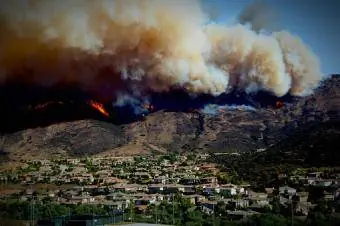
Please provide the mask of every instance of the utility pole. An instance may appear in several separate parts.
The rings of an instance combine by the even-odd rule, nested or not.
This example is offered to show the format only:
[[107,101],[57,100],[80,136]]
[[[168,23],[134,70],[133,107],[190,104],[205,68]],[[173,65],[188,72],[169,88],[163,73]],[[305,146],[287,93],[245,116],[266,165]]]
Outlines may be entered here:
[[95,222],[94,215],[94,211],[92,207],[92,226],[94,226],[94,220]]
[[214,199],[213,202],[213,226],[215,226],[215,208]]
[[109,208],[111,212],[110,219],[110,225],[112,223],[113,219],[112,220],[113,212],[113,206],[111,205],[110,204]]
[[34,200],[34,193],[32,187],[32,185],[30,185],[30,189],[32,193],[32,198],[30,208],[31,206],[30,211],[31,225],[33,226],[34,224],[34,203],[35,205]]
[[127,206],[126,206],[123,211],[123,222],[127,221],[126,220],[125,216],[125,212],[127,208]]
[[173,207],[172,211],[173,225],[175,225],[175,213],[174,204],[175,206],[174,200],[174,196],[172,193],[172,207]]
[[35,202],[34,197],[33,195],[33,200],[32,213],[32,225],[34,225],[35,215]]
[[33,197],[32,195],[33,199],[31,203],[31,225],[34,226],[34,220],[35,216],[33,215],[35,215],[34,211],[35,213],[34,207],[35,203],[34,202],[34,195]]
[[68,220],[70,220],[71,216],[71,211],[69,206],[68,208]]
[[131,199],[130,212],[130,217],[131,225],[133,221],[132,218],[132,201]]
[[113,222],[115,225],[115,209],[113,212]]
[[294,219],[293,221],[294,217],[293,204],[293,196],[291,199],[291,225],[293,226],[294,225],[293,223]]
[[155,204],[156,212],[156,224],[157,226],[158,218],[158,213],[157,204]]

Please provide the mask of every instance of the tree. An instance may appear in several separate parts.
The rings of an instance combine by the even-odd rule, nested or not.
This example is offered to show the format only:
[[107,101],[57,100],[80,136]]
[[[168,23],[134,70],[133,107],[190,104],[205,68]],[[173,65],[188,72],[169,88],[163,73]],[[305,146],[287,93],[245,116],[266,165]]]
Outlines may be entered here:
[[280,201],[279,197],[274,197],[271,203],[272,207],[272,212],[276,214],[279,214],[281,211],[280,205]]
[[281,215],[275,214],[262,214],[260,215],[256,215],[251,218],[250,222],[252,222],[252,225],[271,226],[275,225],[276,226],[286,226],[290,225],[290,221],[288,219]]
[[219,182],[219,183],[223,184],[227,184],[229,182],[228,179],[229,179],[228,177],[228,173],[226,172],[221,172],[217,174],[217,178]]
[[195,161],[196,159],[196,154],[192,153],[193,154],[188,154],[187,157],[187,161]]
[[196,211],[185,212],[182,219],[182,225],[199,226],[203,225],[204,220],[202,212],[195,210]]
[[222,190],[220,193],[221,196],[225,198],[231,198],[232,197],[231,192],[230,190]]

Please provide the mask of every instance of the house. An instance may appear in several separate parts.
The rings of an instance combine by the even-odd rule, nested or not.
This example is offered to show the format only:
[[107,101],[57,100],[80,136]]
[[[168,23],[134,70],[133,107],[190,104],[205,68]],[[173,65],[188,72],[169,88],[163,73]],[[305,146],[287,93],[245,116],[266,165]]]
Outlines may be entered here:
[[80,163],[80,159],[68,159],[65,161],[69,164],[76,164]]
[[136,184],[130,184],[122,183],[120,184],[115,184],[111,186],[112,190],[117,192],[118,191],[124,192],[131,193],[142,191],[147,191],[147,186]]
[[149,193],[164,193],[168,194],[180,192],[186,194],[194,194],[196,191],[195,186],[191,185],[187,185],[171,184],[162,185],[160,184],[152,184],[150,185],[149,186]]
[[279,194],[287,194],[291,196],[296,194],[296,190],[297,189],[286,186],[282,186],[284,187],[279,187]]
[[206,160],[209,156],[210,158],[210,155],[206,153],[205,154],[201,154],[197,157],[201,160]]
[[316,180],[315,183],[316,186],[320,186],[327,187],[332,185],[333,183],[333,181],[332,180],[318,179],[320,180]]
[[47,165],[43,165],[45,166],[41,166],[39,169],[39,172],[43,174],[47,174],[51,172],[52,172],[52,170],[51,166]]
[[321,173],[319,172],[314,172],[312,173],[308,173],[307,176],[307,180],[308,184],[315,184],[316,180],[318,180],[320,177]]
[[282,179],[280,180],[285,179],[287,178],[287,174],[282,173],[278,175],[278,179]]
[[150,196],[155,198],[157,202],[158,201],[162,201],[167,200],[167,196],[166,196],[162,194],[151,194]]
[[[219,185],[215,185],[207,184],[209,185],[205,185],[201,186],[203,187],[203,193],[207,195],[213,195],[215,193],[220,193],[222,188],[219,187]],[[223,189],[225,189],[224,187]],[[236,190],[235,191],[236,193]]]
[[54,191],[49,191],[48,194],[48,196],[52,198],[56,197],[59,192],[59,190],[52,190]]
[[307,202],[309,193],[307,192],[299,192],[297,193],[298,199],[300,202]]
[[107,195],[106,194],[106,199],[108,200],[115,201],[128,200],[129,198],[129,196],[124,193],[120,192],[115,192],[111,193]]
[[266,195],[267,194],[272,194],[274,192],[274,188],[265,188]]
[[72,196],[68,198],[68,202],[72,203],[73,204],[87,204],[91,203],[95,201],[95,198],[91,196],[87,195],[83,195],[85,196]]
[[112,172],[111,170],[101,170],[99,171],[98,171],[94,174],[96,175],[100,178],[103,178],[111,176]]
[[236,209],[245,208],[249,207],[249,200],[245,199],[232,199],[232,200],[227,203],[233,204],[232,205],[235,210]]
[[142,205],[142,206],[146,205],[153,204],[157,201],[157,198],[158,197],[149,195],[143,194],[139,196],[134,199],[134,202],[136,206],[138,206]]
[[205,197],[200,195],[194,194],[196,195],[186,195],[183,197],[189,200],[191,204],[196,205],[201,202],[205,200]]
[[154,178],[153,181],[154,184],[164,184],[168,182],[168,178],[165,176],[161,176]]
[[106,206],[110,206],[113,210],[124,210],[129,207],[130,201],[128,200],[126,201],[109,201],[102,203]]
[[169,183],[171,183],[175,184],[179,183],[180,179],[179,177],[172,177],[174,178],[169,178]]
[[200,180],[200,184],[217,184],[218,182],[217,178],[215,177],[205,177],[207,178],[203,178]]
[[269,204],[269,199],[266,197],[252,197],[248,198],[251,203],[256,205],[257,206],[261,207],[268,206]]
[[32,189],[26,189],[25,192],[26,195],[33,195],[35,191]]
[[211,214],[214,213],[216,206],[218,202],[216,201],[209,201],[208,200],[200,202],[200,206],[201,210],[207,214]]
[[106,177],[104,178],[103,179],[103,183],[106,184],[113,184],[117,183],[122,182],[122,180],[116,177]]
[[284,206],[284,207],[288,207],[289,204],[290,206],[290,201],[291,203],[290,199],[286,198],[282,196],[279,197],[280,201],[279,199],[280,204]]
[[236,189],[239,194],[245,194],[246,191],[245,188],[241,187],[237,187]]
[[313,173],[308,173],[307,176],[308,178],[312,178],[316,179],[320,178],[321,172],[311,172]]
[[189,178],[185,178],[181,179],[179,183],[183,185],[195,185],[199,183],[199,180],[193,177]]
[[193,194],[197,193],[196,192],[195,186],[189,185],[179,185],[178,188],[178,190],[184,194],[188,195]]
[[112,193],[106,196],[106,199],[113,203],[113,204],[117,206],[117,209],[124,209],[129,206],[130,202],[130,197],[123,193],[119,193],[120,192],[116,193]]
[[312,206],[310,202],[297,202],[296,205],[295,213],[299,215],[308,216],[308,214]]
[[136,179],[147,180],[145,179],[150,179],[151,177],[151,175],[147,172],[135,172],[134,174],[134,178]]
[[[220,190],[216,193],[226,194],[225,193],[232,195],[230,196],[233,196],[237,194],[237,188],[233,185],[222,185],[219,189]],[[244,193],[244,190],[243,191]]]
[[148,188],[149,193],[162,193],[165,189],[163,185],[164,184],[150,184],[149,183]]
[[158,177],[160,175],[161,175],[162,172],[160,170],[156,169],[151,169],[150,172],[153,176]]
[[166,184],[168,185],[164,185],[165,191],[167,194],[175,193],[179,192],[179,190],[180,186],[177,184]]
[[261,193],[251,192],[248,196],[249,201],[253,204],[256,204],[258,206],[263,206],[261,207],[269,205],[269,201],[268,196],[266,193]]
[[333,193],[325,192],[324,197],[325,200],[333,201],[335,198]]
[[210,164],[206,163],[208,164],[203,164],[199,167],[201,171],[206,172],[210,172],[214,174],[216,174],[220,171],[219,170],[216,166],[215,164],[211,163]]
[[79,167],[75,167],[72,171],[71,174],[75,176],[80,175],[84,174],[82,173],[87,173],[88,171],[85,167],[77,166]]
[[94,178],[92,174],[84,173],[78,176],[73,177],[72,180],[72,181],[78,183],[76,182],[80,183],[78,182],[82,183],[83,182],[92,183],[94,182]]

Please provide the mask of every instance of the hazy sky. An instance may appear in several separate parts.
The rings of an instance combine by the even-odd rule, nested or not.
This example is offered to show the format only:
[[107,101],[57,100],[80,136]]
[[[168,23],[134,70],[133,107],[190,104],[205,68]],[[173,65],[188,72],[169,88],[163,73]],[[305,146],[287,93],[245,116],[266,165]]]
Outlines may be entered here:
[[[278,20],[274,22],[280,30],[287,30],[296,35],[300,36],[305,43],[318,55],[321,63],[322,70],[325,74],[336,73],[340,73],[340,0],[264,0],[267,4],[275,13]],[[251,0],[202,0],[205,7],[209,9],[216,9],[219,13],[218,21],[222,23],[233,23],[244,8],[251,3],[255,1]]]

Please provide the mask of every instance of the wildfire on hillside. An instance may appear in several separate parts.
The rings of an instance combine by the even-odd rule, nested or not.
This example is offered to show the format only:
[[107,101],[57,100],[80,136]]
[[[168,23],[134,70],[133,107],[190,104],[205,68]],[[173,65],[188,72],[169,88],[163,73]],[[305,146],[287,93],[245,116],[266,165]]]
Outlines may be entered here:
[[103,104],[100,103],[93,100],[92,101],[91,99],[89,103],[91,107],[97,110],[102,114],[107,117],[109,117],[109,114],[105,109],[103,105]]
[[283,107],[284,105],[285,104],[281,101],[277,101],[276,104],[276,108],[278,109]]
[[46,109],[48,107],[55,104],[61,105],[65,104],[61,101],[56,101],[58,102],[52,101],[48,101],[48,102],[41,104],[40,104],[33,106],[32,105],[28,106],[29,109],[40,110]]
[[154,110],[154,106],[150,104],[144,104],[144,108],[148,110],[149,111],[153,111]]

